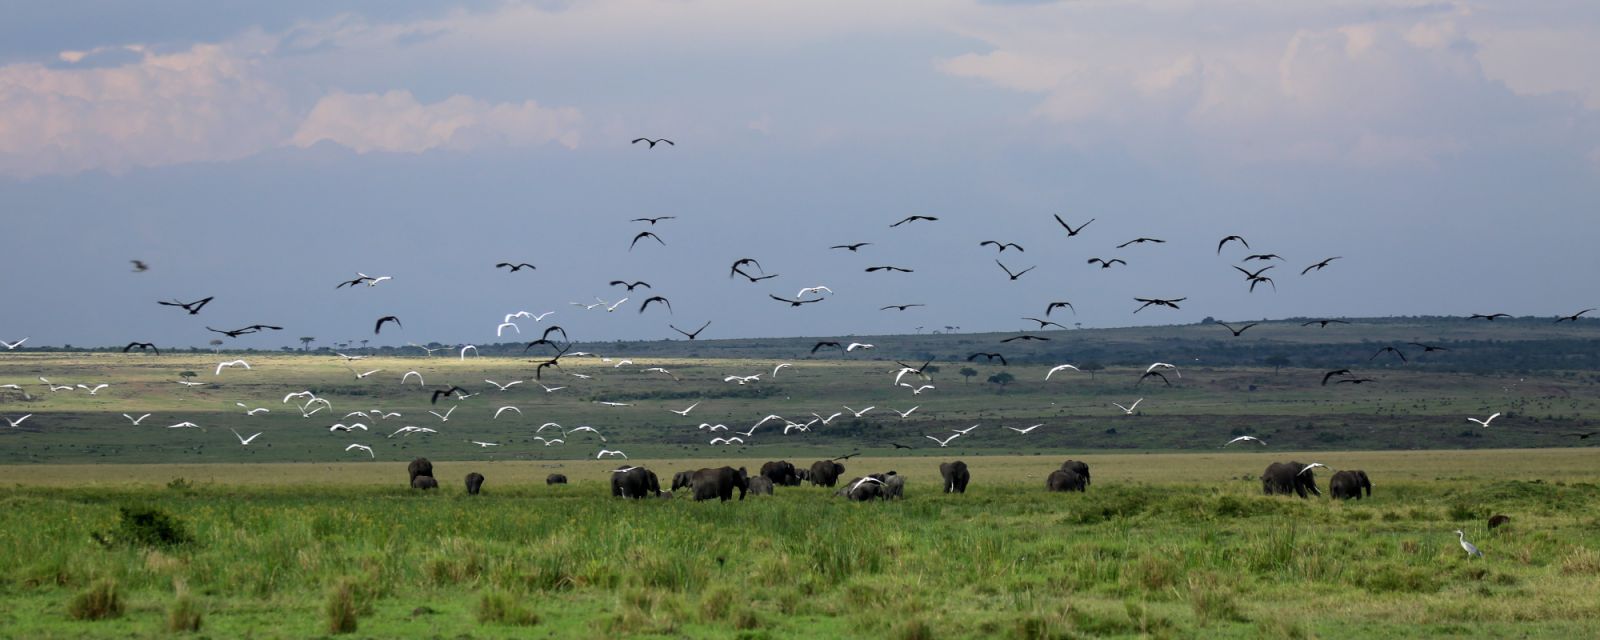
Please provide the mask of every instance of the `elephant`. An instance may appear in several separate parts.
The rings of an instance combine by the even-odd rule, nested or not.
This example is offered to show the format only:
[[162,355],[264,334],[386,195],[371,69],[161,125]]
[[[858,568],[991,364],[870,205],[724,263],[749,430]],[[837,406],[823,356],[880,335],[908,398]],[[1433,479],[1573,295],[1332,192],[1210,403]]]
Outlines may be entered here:
[[431,462],[427,458],[419,457],[409,463],[408,468],[410,479],[414,482],[418,476],[433,476],[433,470]]
[[802,484],[811,480],[811,473],[809,469],[801,468],[796,468],[796,474],[798,479]]
[[429,475],[418,475],[411,480],[411,488],[425,490],[438,488],[438,484],[436,479]]
[[739,500],[743,500],[752,483],[744,466],[736,470],[730,467],[725,466],[718,468],[704,468],[694,472],[692,478],[693,500],[700,501],[716,498],[726,502],[732,498],[733,489],[739,489]]
[[809,479],[813,486],[821,486],[834,487],[845,469],[844,465],[832,460],[820,460],[813,463],[809,470]]
[[970,480],[970,473],[965,462],[959,461],[939,464],[940,473],[943,479],[945,493],[964,493]]
[[547,476],[546,481],[547,485],[565,484],[569,483],[567,477],[563,474],[556,473],[558,474],[551,474]]
[[694,471],[681,471],[674,474],[670,489],[675,491],[681,488],[691,486]]
[[769,479],[759,475],[748,479],[748,490],[751,495],[773,495],[773,482]]
[[1072,471],[1082,477],[1085,485],[1086,486],[1092,483],[1089,467],[1086,463],[1074,460],[1066,460],[1060,468]]
[[883,474],[875,474],[848,480],[834,495],[844,497],[852,501],[864,501],[883,498],[885,482]]
[[1358,470],[1341,470],[1333,475],[1329,482],[1329,492],[1331,497],[1338,499],[1362,499],[1362,492],[1365,488],[1366,496],[1370,498],[1371,483],[1364,471]]
[[798,486],[800,482],[796,468],[789,461],[769,461],[760,468],[760,475],[769,479],[777,486]]
[[465,478],[466,487],[468,495],[477,495],[481,492],[481,487],[485,479],[483,475],[476,472],[471,472]]
[[1308,497],[1308,492],[1318,496],[1322,495],[1315,483],[1314,471],[1305,470],[1305,465],[1295,460],[1287,463],[1275,462],[1269,465],[1261,477],[1264,493],[1268,495],[1283,495],[1296,494],[1303,498]]
[[1082,492],[1086,491],[1087,482],[1084,477],[1069,469],[1057,469],[1048,476],[1046,484],[1049,491],[1075,491]]
[[904,494],[905,478],[891,470],[886,475],[882,492],[884,500],[900,499],[904,499]]
[[647,497],[656,497],[661,493],[657,476],[651,471],[643,467],[629,466],[613,470],[611,482],[613,497],[640,499]]

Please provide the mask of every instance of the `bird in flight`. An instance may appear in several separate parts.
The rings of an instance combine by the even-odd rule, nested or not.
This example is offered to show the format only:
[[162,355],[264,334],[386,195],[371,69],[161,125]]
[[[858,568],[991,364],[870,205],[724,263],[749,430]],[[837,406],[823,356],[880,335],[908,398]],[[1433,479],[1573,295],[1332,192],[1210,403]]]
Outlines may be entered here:
[[1406,344],[1423,348],[1425,353],[1436,351],[1449,351],[1448,348],[1441,347],[1418,342],[1409,342]]
[[860,242],[852,244],[830,246],[829,249],[845,249],[856,253],[861,247],[874,244],[870,242]]
[[497,263],[496,268],[505,268],[509,269],[509,272],[516,272],[526,268],[532,270],[537,270],[534,265],[527,263],[518,263],[500,262],[502,263]]
[[1370,361],[1387,352],[1392,353],[1401,359],[1402,362],[1408,362],[1406,356],[1398,349],[1392,346],[1387,346],[1378,350],[1369,360]]
[[1137,313],[1144,308],[1152,305],[1169,307],[1175,309],[1179,309],[1177,303],[1186,300],[1186,297],[1174,299],[1148,299],[1135,297],[1135,301],[1144,303],[1133,313]]
[[1056,322],[1030,317],[1023,317],[1020,319],[1032,321],[1038,323],[1038,329],[1042,330],[1049,326],[1054,326],[1064,330],[1068,328]]
[[1243,245],[1245,248],[1249,248],[1249,246],[1245,239],[1237,235],[1230,235],[1223,238],[1219,243],[1217,247],[1217,254],[1219,254],[1224,245],[1231,241],[1236,241]]
[[1172,385],[1162,372],[1156,371],[1148,371],[1141,375],[1135,386],[1141,383],[1145,379],[1155,377],[1162,379],[1166,386],[1171,387]]
[[629,221],[632,222],[646,222],[654,226],[658,222],[663,220],[676,219],[676,216],[659,216],[657,217],[636,218]]
[[348,452],[352,450],[361,450],[367,452],[371,458],[375,458],[375,454],[370,446],[358,444],[352,444],[346,447],[345,451]]
[[1322,386],[1326,386],[1329,379],[1334,376],[1349,376],[1353,373],[1348,369],[1340,369],[1326,372],[1323,377],[1321,382]]
[[1028,272],[1036,268],[1036,266],[1031,266],[1019,272],[1013,273],[1011,270],[998,260],[995,261],[1008,276],[1011,281],[1015,281]]
[[852,413],[854,417],[859,418],[875,408],[875,406],[870,406],[860,410],[855,410],[847,406],[843,406],[843,408]]
[[1001,353],[979,352],[968,356],[967,361],[974,361],[977,357],[981,356],[990,362],[997,359],[1001,362],[1002,366],[1009,366],[1006,360]]
[[14,420],[8,417],[0,416],[0,419],[4,419],[12,428],[16,428],[33,415],[34,414],[26,414]]
[[643,313],[648,306],[653,302],[658,302],[664,305],[669,311],[669,315],[672,311],[670,301],[662,296],[653,296],[644,300],[639,309],[639,313]]
[[450,388],[441,390],[437,389],[433,391],[430,404],[437,404],[438,399],[441,397],[449,397],[459,393],[465,393],[466,390],[457,386],[451,386]]
[[1026,334],[1022,334],[1014,337],[1001,340],[1000,343],[1008,343],[1019,340],[1024,341],[1050,341],[1050,338]]
[[0,341],[0,345],[2,345],[8,350],[15,350],[28,340],[30,338],[26,337],[15,342],[10,342]]
[[813,355],[821,348],[826,347],[837,348],[842,351],[844,347],[840,342],[828,341],[824,341],[820,342],[817,342],[810,351]]
[[1576,322],[1582,316],[1587,313],[1596,310],[1593,308],[1583,310],[1571,315],[1558,317],[1555,321],[1557,323],[1568,321]]
[[1109,268],[1114,264],[1121,264],[1125,266],[1128,264],[1125,261],[1119,258],[1114,258],[1107,260],[1096,257],[1087,260],[1086,264],[1099,264],[1101,269],[1105,269]]
[[1135,244],[1152,243],[1164,243],[1167,241],[1159,239],[1146,237],[1140,237],[1135,239],[1116,246],[1119,249]]
[[1238,337],[1246,330],[1260,323],[1249,323],[1237,329],[1228,324],[1220,322],[1216,322],[1216,324],[1225,328],[1231,332],[1233,336]]
[[214,297],[207,297],[200,300],[188,303],[179,302],[175,298],[172,302],[158,301],[158,305],[179,307],[185,309],[191,315],[197,315],[201,309],[214,299]]
[[940,447],[947,447],[949,443],[964,434],[956,433],[947,437],[942,440],[930,435],[925,435],[925,437],[938,443]]
[[230,429],[239,440],[241,445],[247,446],[259,436],[264,432],[259,432],[248,437],[244,437],[235,430],[230,428]]
[[1086,227],[1096,220],[1092,218],[1075,229],[1063,220],[1059,215],[1053,214],[1055,220],[1068,232],[1068,237],[1072,237],[1077,235]]
[[1128,406],[1124,406],[1117,403],[1111,403],[1115,406],[1122,410],[1125,415],[1132,415],[1136,409],[1138,405],[1142,402],[1143,398],[1140,398],[1130,405]]
[[1348,383],[1357,385],[1375,381],[1375,379],[1350,377],[1351,378],[1346,378],[1335,381],[1335,384]]
[[1056,302],[1052,302],[1048,304],[1045,314],[1048,318],[1053,310],[1064,307],[1072,310],[1074,314],[1076,313],[1075,308],[1070,302],[1064,301],[1058,301]]
[[141,273],[147,271],[149,267],[144,261],[135,259],[136,260],[129,260],[133,267],[132,271],[136,273]]
[[1053,374],[1059,371],[1070,369],[1074,371],[1081,371],[1078,367],[1071,364],[1062,364],[1054,367],[1047,371],[1045,378],[1047,382]]
[[1249,262],[1247,261],[1258,260],[1264,261],[1276,259],[1281,261],[1285,259],[1276,254],[1252,254],[1242,259],[1242,261]]
[[1313,324],[1318,324],[1321,328],[1325,328],[1330,324],[1350,324],[1349,322],[1335,319],[1320,319],[1318,320],[1312,320],[1304,323],[1300,326],[1309,326]]
[[142,352],[146,350],[150,350],[155,352],[155,355],[160,356],[160,351],[153,343],[143,342],[131,342],[121,351],[124,353],[129,353],[132,349],[137,348]]
[[890,225],[890,228],[894,228],[909,222],[920,221],[938,221],[937,217],[918,215],[911,215],[895,223]]
[[1304,466],[1300,472],[1296,475],[1306,474],[1305,473],[1315,468],[1328,468],[1325,464],[1319,463],[1314,462]]
[[663,240],[653,233],[647,231],[645,232],[641,232],[635,236],[630,244],[629,248],[630,252],[640,240],[647,237],[655,240],[663,246],[666,246]]
[[675,146],[674,142],[668,139],[662,138],[652,139],[645,137],[641,137],[633,140],[630,144],[636,144],[640,142],[647,142],[649,146],[646,148],[652,149],[659,143],[664,143],[670,146]]
[[1020,434],[1027,434],[1039,427],[1044,425],[1043,423],[1039,423],[1026,428],[1006,427]]
[[850,342],[845,348],[846,353],[859,349],[864,350],[874,349],[876,345],[865,343]]
[[1304,269],[1301,273],[1301,275],[1305,275],[1314,270],[1319,271],[1328,266],[1334,260],[1340,259],[1342,256],[1335,256],[1309,266]]
[[922,307],[927,306],[924,304],[905,304],[901,305],[887,305],[880,308],[880,311],[884,310],[895,309],[900,311],[904,311],[913,307]]
[[1002,253],[1009,248],[1013,248],[1020,252],[1025,252],[1023,247],[1015,243],[1010,242],[1004,243],[993,240],[986,240],[979,243],[983,246],[993,245],[997,247],[1000,253]]
[[670,324],[669,327],[685,336],[690,340],[694,340],[712,321],[708,321],[698,329],[693,332],[686,332]]
[[684,417],[701,403],[699,400],[685,409],[681,410],[668,410],[670,411]]
[[123,417],[127,418],[135,426],[139,426],[142,421],[152,415],[148,413],[144,414],[137,419],[125,413]]
[[870,273],[878,271],[885,271],[907,273],[911,273],[915,270],[892,266],[873,266],[865,269],[866,272]]
[[220,375],[220,372],[225,368],[231,368],[237,366],[243,366],[247,371],[251,369],[250,365],[244,360],[240,359],[241,360],[236,360],[219,363],[216,368],[214,375]]
[[1494,420],[1502,415],[1501,413],[1497,412],[1484,419],[1480,420],[1475,418],[1467,418],[1468,421],[1476,423],[1482,427],[1487,428]]
[[1600,433],[1600,431],[1593,431],[1589,432],[1579,432],[1560,434],[1565,437],[1574,437],[1585,440]]
[[381,329],[385,322],[393,322],[398,327],[404,328],[398,317],[390,315],[392,316],[385,316],[378,319],[375,324],[374,331],[375,335],[378,335],[381,331]]
[[1254,441],[1263,446],[1266,446],[1266,442],[1256,437],[1247,435],[1237,437],[1227,442],[1227,443],[1222,446],[1225,447],[1238,442]]
[[791,307],[799,307],[804,304],[819,302],[825,299],[823,298],[809,299],[791,299],[780,297],[769,293],[769,297],[778,301],[789,303]]
[[217,330],[208,326],[205,328],[209,331],[225,335],[231,338],[236,338],[243,335],[259,332],[263,330],[283,330],[282,326],[277,326],[257,324],[234,330]]
[[1470,315],[1469,319],[1484,319],[1492,322],[1499,318],[1506,317],[1511,317],[1510,314],[1503,313],[1483,314],[1475,314]]
[[627,459],[627,455],[623,452],[619,450],[612,450],[602,449],[597,453],[596,458],[597,459],[604,457],[622,457],[623,459]]
[[626,287],[627,291],[632,292],[637,287],[653,288],[649,283],[642,281],[636,281],[631,283],[621,280],[614,280],[609,283],[610,286],[616,286],[621,285]]

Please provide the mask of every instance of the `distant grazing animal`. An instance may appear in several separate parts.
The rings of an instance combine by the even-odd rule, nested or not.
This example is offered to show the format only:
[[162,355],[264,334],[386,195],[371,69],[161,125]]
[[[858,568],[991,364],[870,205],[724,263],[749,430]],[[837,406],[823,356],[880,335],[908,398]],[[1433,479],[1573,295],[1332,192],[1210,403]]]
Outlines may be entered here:
[[729,501],[735,488],[739,489],[739,500],[743,500],[750,487],[750,479],[744,467],[736,469],[725,466],[718,468],[704,468],[694,472],[691,480],[694,500],[701,501],[716,498],[723,502]]
[[485,478],[481,473],[473,472],[466,475],[465,480],[466,488],[468,495],[478,495]]
[[793,464],[787,461],[769,461],[760,467],[760,475],[769,479],[777,486],[798,486],[800,482],[796,469]]
[[693,471],[681,471],[674,474],[673,479],[671,483],[670,490],[675,491],[679,489],[692,486]]
[[1047,478],[1046,485],[1047,491],[1058,492],[1076,491],[1081,492],[1086,491],[1087,480],[1073,471],[1065,469],[1054,470]]
[[812,464],[809,471],[809,480],[813,486],[819,486],[834,487],[839,477],[845,470],[844,465],[831,460],[819,460]]
[[752,478],[748,478],[748,492],[752,495],[773,495],[774,491],[773,483],[768,478],[757,476]]
[[1318,496],[1322,495],[1315,483],[1314,471],[1306,470],[1306,465],[1294,460],[1288,463],[1276,462],[1269,465],[1261,477],[1263,492],[1267,495],[1284,495],[1295,494],[1302,498],[1308,497],[1308,493]]
[[413,484],[418,476],[432,476],[434,471],[430,460],[424,457],[419,457],[408,463],[408,471],[410,479]]
[[1363,489],[1366,497],[1370,497],[1371,489],[1371,483],[1364,471],[1358,470],[1341,470],[1334,474],[1329,481],[1329,493],[1332,498],[1339,499],[1363,499]]
[[939,469],[943,482],[943,492],[948,493],[964,493],[970,481],[970,472],[965,462],[959,460],[954,462],[940,463]]
[[567,484],[569,479],[563,474],[555,473],[547,476],[546,481],[547,485]]
[[411,488],[425,490],[438,488],[438,484],[436,479],[430,475],[419,475],[412,479],[411,484]]

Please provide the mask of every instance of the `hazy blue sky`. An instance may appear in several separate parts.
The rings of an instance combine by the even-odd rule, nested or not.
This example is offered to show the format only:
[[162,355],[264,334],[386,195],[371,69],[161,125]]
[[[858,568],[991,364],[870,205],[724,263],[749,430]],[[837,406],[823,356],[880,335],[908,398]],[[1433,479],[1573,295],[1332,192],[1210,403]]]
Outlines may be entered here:
[[[431,2],[6,2],[0,39],[0,339],[43,344],[204,344],[204,325],[285,324],[286,332],[241,338],[236,345],[275,348],[306,334],[330,341],[367,338],[378,315],[401,316],[376,342],[489,342],[503,313],[548,311],[578,339],[662,338],[712,319],[705,337],[866,334],[960,325],[964,330],[1020,330],[1052,300],[1072,300],[1085,327],[1302,316],[1505,313],[1552,315],[1600,304],[1600,3],[1572,2],[798,2],[597,0],[585,2],[475,2],[444,9]],[[1288,260],[1274,271],[1279,289],[1246,293],[1237,247],[1214,251],[1229,233]],[[611,279],[647,279],[676,311],[636,313],[645,292],[608,288]],[[728,279],[728,264],[751,256],[782,277],[756,284]],[[827,284],[833,299],[795,310],[765,297]],[[1027,252],[998,255],[1009,267],[1039,267],[1015,283],[1002,274],[985,239],[1020,242]],[[678,215],[652,229],[667,241],[627,250],[640,216]],[[157,299],[217,297],[197,318],[154,304]],[[1133,297],[1189,297],[1182,310],[1148,309],[1133,316]],[[373,289],[332,289],[358,271],[395,278]],[[632,299],[614,314],[578,310],[569,301]],[[1095,224],[1070,240],[1050,216]],[[1091,256],[1125,258],[1128,267],[1102,271],[1083,262]],[[911,266],[915,274],[864,274],[866,265]],[[679,145],[648,150],[628,140],[667,136]],[[1299,269],[1334,254],[1345,259],[1304,278]],[[500,260],[538,264],[534,273],[495,271]],[[887,225],[912,213],[941,217],[934,224]],[[826,247],[860,240],[877,243],[854,255]],[[1139,235],[1169,243],[1113,248]],[[902,313],[876,309],[901,302],[930,306]],[[129,273],[133,258],[150,262],[149,273]]]

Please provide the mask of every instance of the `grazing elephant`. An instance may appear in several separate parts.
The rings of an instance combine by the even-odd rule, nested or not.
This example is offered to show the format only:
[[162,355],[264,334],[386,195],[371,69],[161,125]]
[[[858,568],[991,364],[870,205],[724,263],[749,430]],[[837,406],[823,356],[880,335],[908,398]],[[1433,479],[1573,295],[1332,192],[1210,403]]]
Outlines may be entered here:
[[1358,470],[1341,470],[1333,475],[1329,482],[1330,496],[1337,499],[1362,499],[1362,492],[1364,488],[1366,496],[1370,498],[1371,483],[1364,471]]
[[692,483],[693,471],[681,471],[674,474],[670,489],[674,491],[684,487],[690,487]]
[[774,493],[773,488],[773,482],[769,479],[759,475],[748,479],[748,490],[751,495],[771,495]]
[[797,468],[796,473],[798,480],[802,483],[809,481],[811,477],[811,474],[809,470],[804,468]]
[[1082,492],[1086,491],[1087,481],[1084,477],[1069,469],[1059,469],[1054,471],[1048,476],[1046,484],[1049,491],[1075,491]]
[[1085,462],[1073,460],[1067,460],[1062,464],[1061,469],[1070,470],[1082,477],[1086,486],[1092,483],[1089,467]]
[[611,482],[613,497],[640,499],[647,497],[656,497],[661,493],[657,476],[651,471],[642,467],[627,466],[613,471]]
[[1261,477],[1264,493],[1268,495],[1288,495],[1292,493],[1304,498],[1308,497],[1308,492],[1318,496],[1322,495],[1315,483],[1314,471],[1300,472],[1305,469],[1305,465],[1296,461],[1286,463],[1276,462],[1269,465]]
[[848,480],[834,495],[844,497],[852,501],[864,501],[883,498],[883,491],[885,484],[882,474],[875,474]]
[[905,478],[893,471],[889,471],[884,482],[884,486],[882,491],[884,500],[900,499],[904,499],[904,495]]
[[830,460],[821,460],[813,463],[809,471],[809,479],[813,486],[821,486],[834,487],[845,468],[843,464]]
[[796,468],[789,461],[769,461],[760,468],[760,475],[769,479],[777,486],[798,486],[800,482]]
[[970,473],[965,462],[959,461],[939,464],[940,473],[943,479],[945,493],[964,493],[970,480]]
[[408,467],[408,471],[410,478],[413,483],[418,476],[433,476],[433,470],[431,462],[427,458],[419,457],[409,463]]
[[569,483],[567,477],[563,474],[555,473],[557,474],[550,474],[546,479],[547,485],[565,484]]
[[438,484],[435,478],[429,475],[418,475],[411,480],[411,488],[425,490],[438,488]]
[[483,475],[476,472],[471,472],[465,478],[466,487],[468,495],[477,495],[481,492],[481,487],[485,479]]
[[747,471],[742,467],[736,470],[730,467],[725,466],[718,468],[704,468],[693,472],[692,481],[693,496],[696,501],[708,500],[714,498],[724,501],[731,500],[734,488],[739,489],[739,500],[743,500],[751,484]]

